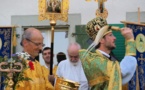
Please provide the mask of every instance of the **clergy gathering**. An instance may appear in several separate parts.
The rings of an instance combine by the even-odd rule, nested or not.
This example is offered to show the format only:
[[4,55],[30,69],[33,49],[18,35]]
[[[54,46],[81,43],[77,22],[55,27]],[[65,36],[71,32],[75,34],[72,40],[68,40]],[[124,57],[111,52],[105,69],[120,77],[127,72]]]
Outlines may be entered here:
[[145,0],[0,0],[1,1],[0,5],[1,9],[0,20],[0,90],[145,90],[145,21]]

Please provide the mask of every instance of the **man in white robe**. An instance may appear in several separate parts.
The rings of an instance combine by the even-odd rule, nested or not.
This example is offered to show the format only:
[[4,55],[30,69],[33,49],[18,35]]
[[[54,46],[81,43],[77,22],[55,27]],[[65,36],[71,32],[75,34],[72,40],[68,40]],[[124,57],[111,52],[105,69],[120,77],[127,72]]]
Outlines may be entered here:
[[81,62],[79,59],[79,50],[81,49],[79,44],[75,43],[71,43],[73,44],[70,44],[68,48],[68,52],[69,60],[65,60],[60,62],[58,66],[57,72],[56,73],[59,77],[63,77],[64,78],[72,81],[77,82],[80,84],[79,89],[80,90],[88,90],[89,86],[88,88],[88,82],[84,73]]

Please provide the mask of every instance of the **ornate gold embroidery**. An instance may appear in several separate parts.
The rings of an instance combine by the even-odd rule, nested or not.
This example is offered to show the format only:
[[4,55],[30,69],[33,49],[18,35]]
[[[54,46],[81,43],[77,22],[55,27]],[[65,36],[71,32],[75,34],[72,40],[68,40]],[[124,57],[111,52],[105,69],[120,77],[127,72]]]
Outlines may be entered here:
[[102,83],[105,81],[109,80],[109,77],[99,76],[101,77],[98,77],[95,79],[89,81],[89,85],[92,86],[97,84]]

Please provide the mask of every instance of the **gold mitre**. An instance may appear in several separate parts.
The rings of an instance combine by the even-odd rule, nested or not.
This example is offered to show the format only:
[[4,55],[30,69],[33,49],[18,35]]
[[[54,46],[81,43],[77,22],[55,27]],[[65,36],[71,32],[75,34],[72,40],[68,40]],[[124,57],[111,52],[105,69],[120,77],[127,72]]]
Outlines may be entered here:
[[94,41],[97,35],[100,35],[98,36],[102,37],[108,33],[113,31],[110,29],[109,28],[109,27],[107,23],[106,19],[105,19],[101,17],[97,17],[93,19],[87,23],[86,27],[86,31],[90,38]]

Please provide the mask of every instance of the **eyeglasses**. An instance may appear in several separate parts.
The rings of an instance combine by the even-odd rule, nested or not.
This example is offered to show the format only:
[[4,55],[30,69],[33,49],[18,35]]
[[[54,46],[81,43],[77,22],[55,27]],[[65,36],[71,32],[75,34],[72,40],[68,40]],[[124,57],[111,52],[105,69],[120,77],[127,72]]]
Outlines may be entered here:
[[42,43],[38,43],[31,41],[31,40],[26,38],[27,41],[31,42],[35,45],[37,46],[41,46],[44,47],[46,45]]

